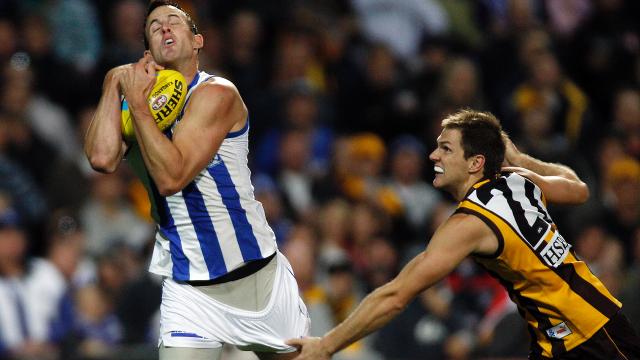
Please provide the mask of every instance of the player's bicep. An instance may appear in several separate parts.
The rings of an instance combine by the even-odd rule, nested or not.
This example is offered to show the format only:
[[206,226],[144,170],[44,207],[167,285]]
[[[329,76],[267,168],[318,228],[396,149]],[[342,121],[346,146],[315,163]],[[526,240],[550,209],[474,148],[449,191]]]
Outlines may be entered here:
[[541,190],[547,202],[558,204],[580,204],[585,202],[589,196],[589,191],[587,185],[578,179],[569,178],[561,176],[543,176],[527,169],[516,167],[507,167],[502,170],[515,172],[522,176],[527,178],[536,184]]
[[242,117],[237,102],[241,102],[236,90],[213,84],[206,84],[197,92],[193,94],[183,118],[174,130],[173,142],[182,155],[184,178],[188,181],[201,171],[217,152],[222,142],[229,132]]
[[582,204],[589,198],[589,191],[587,185],[580,181],[571,180],[558,176],[543,176],[536,184],[538,185],[549,203],[564,204]]

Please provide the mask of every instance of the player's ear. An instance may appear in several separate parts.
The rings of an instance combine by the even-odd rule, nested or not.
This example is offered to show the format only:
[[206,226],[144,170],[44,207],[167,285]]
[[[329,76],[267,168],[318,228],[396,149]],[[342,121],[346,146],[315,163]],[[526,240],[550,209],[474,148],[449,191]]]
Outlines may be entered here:
[[486,160],[484,156],[485,155],[474,155],[468,160],[470,160],[468,164],[469,168],[468,169],[470,173],[484,172],[483,171]]
[[194,36],[194,50],[199,50],[203,48],[204,44],[204,39],[202,35],[201,34],[197,34],[195,35]]

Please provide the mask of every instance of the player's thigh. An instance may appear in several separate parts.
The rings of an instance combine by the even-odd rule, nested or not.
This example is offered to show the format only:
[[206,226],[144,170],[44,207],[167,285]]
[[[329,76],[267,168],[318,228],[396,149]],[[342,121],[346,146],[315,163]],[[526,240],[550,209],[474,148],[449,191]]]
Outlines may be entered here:
[[222,347],[216,348],[198,348],[176,347],[166,347],[161,343],[159,351],[159,360],[219,360],[223,349]]
[[288,360],[293,359],[301,353],[298,351],[293,351],[295,352],[287,353],[277,353],[259,352],[255,352],[256,356],[261,360]]

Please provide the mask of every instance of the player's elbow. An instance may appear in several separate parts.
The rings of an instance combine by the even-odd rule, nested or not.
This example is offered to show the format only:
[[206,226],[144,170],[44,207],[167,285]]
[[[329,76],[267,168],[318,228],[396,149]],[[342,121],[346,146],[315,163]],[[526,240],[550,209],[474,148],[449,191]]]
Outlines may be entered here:
[[584,203],[589,199],[590,193],[587,185],[581,181],[577,181],[571,183],[564,191],[560,193],[557,199],[553,199],[549,198],[550,202],[557,203],[567,205],[579,205]]
[[166,197],[171,196],[179,192],[181,189],[176,186],[166,185],[162,186],[158,186],[158,191],[161,196]]
[[119,161],[111,157],[98,154],[86,154],[91,167],[98,172],[105,173],[109,174],[114,172],[118,169]]
[[575,187],[575,202],[576,204],[580,204],[584,203],[589,199],[590,195],[590,191],[588,187],[585,183],[580,181]]
[[173,195],[181,191],[185,187],[178,182],[173,179],[167,178],[156,182],[156,186],[160,195],[166,197]]
[[389,312],[395,316],[396,315],[402,312],[407,307],[409,303],[410,302],[405,299],[400,297],[394,297],[390,302]]
[[384,286],[378,289],[380,293],[380,295],[386,298],[386,311],[391,314],[395,315],[403,311],[413,299],[414,297],[401,287],[393,281]]

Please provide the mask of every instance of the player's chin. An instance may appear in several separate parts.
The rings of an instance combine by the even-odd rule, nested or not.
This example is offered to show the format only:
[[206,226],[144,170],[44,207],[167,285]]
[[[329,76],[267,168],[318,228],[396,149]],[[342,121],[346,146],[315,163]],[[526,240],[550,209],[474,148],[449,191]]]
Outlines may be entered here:
[[442,175],[440,174],[436,174],[432,182],[433,186],[437,188],[442,187],[443,185]]

